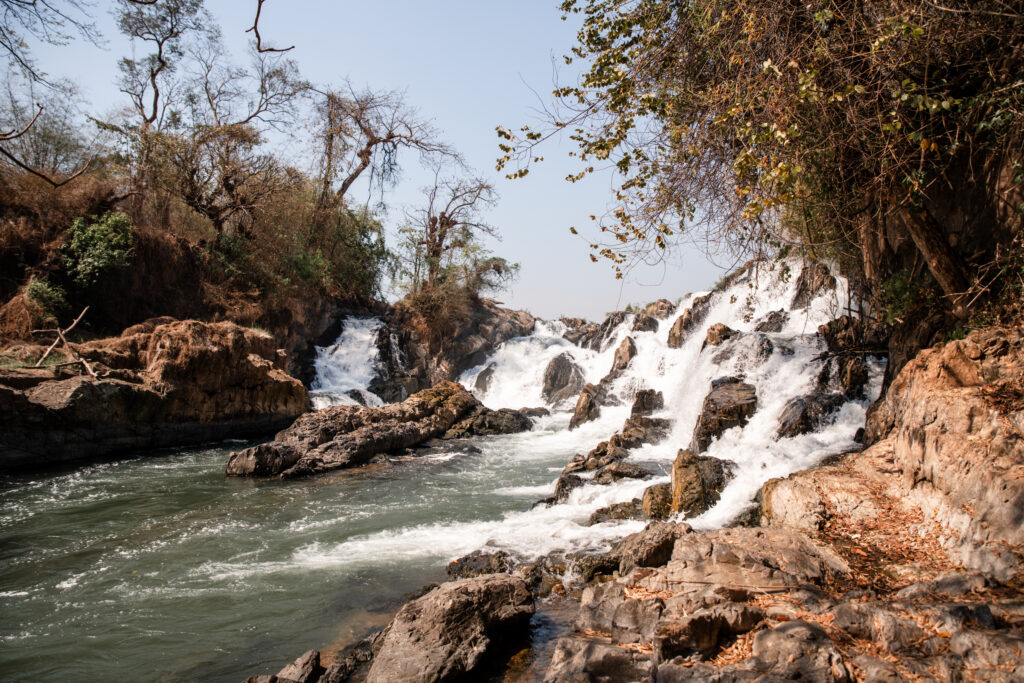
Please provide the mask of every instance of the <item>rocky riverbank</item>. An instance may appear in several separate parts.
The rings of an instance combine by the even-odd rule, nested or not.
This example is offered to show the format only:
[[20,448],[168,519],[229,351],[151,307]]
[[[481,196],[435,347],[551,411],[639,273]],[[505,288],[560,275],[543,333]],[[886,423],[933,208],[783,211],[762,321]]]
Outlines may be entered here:
[[[9,470],[82,460],[147,449],[266,434],[285,426],[308,408],[305,387],[285,371],[286,353],[277,349],[271,335],[226,322],[212,323],[156,319],[126,329],[120,336],[75,345],[76,351],[88,361],[96,376],[84,375],[77,366],[0,370],[0,469]],[[21,347],[25,357],[40,357],[44,347]]]
[[[818,467],[766,483],[743,527],[697,532],[684,522],[654,521],[604,554],[521,563],[506,554],[475,555],[453,563],[452,576],[486,575],[495,583],[525,581],[536,598],[535,627],[551,609],[574,611],[571,631],[549,641],[538,640],[518,654],[491,647],[493,636],[466,635],[494,663],[513,662],[502,680],[584,681],[907,680],[1024,680],[1024,575],[1024,427],[1021,423],[1024,333],[1020,328],[990,328],[922,352],[904,366],[883,398],[871,410],[865,436],[873,444],[864,450],[832,458]],[[304,677],[290,678],[294,664],[275,680],[333,681],[359,680],[396,656],[384,646],[408,631],[405,613],[418,615],[417,629],[447,643],[462,642],[451,611],[427,609],[427,605],[467,603],[476,592],[475,579],[459,578],[408,604],[384,632]],[[467,671],[460,658],[424,639],[403,639],[402,656],[414,661],[447,658],[400,680],[453,680]],[[681,452],[673,476],[673,508],[701,470],[698,453]],[[606,468],[617,460],[601,461],[615,445],[608,442],[566,469]],[[512,621],[493,633],[513,642],[531,636],[526,620]],[[836,368],[850,367],[852,357],[837,353]]]

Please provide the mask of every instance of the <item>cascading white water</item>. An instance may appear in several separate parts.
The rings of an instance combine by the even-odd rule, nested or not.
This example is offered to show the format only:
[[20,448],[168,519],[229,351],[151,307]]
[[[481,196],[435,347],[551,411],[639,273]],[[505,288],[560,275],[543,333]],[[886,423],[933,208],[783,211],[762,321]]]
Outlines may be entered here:
[[377,346],[378,336],[384,324],[380,319],[372,317],[366,318],[352,317],[345,320],[342,332],[334,344],[317,348],[317,355],[315,360],[316,378],[312,384],[310,396],[314,408],[319,409],[334,405],[383,405],[381,398],[369,390],[369,386],[379,372],[379,350]]
[[[476,392],[489,408],[543,405],[540,386],[547,363],[561,353],[568,353],[582,370],[587,382],[596,383],[609,372],[615,350],[627,335],[635,341],[637,353],[625,371],[611,386],[626,405],[602,408],[601,418],[572,433],[556,432],[560,440],[575,443],[575,452],[586,452],[618,430],[629,413],[629,403],[638,389],[649,388],[663,392],[666,407],[654,416],[673,419],[672,432],[663,442],[634,450],[628,460],[652,465],[664,473],[663,477],[641,481],[625,479],[611,485],[587,486],[574,491],[567,504],[523,513],[522,524],[553,524],[551,517],[582,524],[597,507],[638,497],[648,485],[668,480],[667,472],[679,449],[688,446],[712,379],[740,375],[757,389],[758,408],[745,427],[730,429],[710,445],[705,454],[735,463],[735,478],[729,483],[716,507],[689,522],[699,528],[725,525],[751,505],[754,496],[764,481],[812,466],[826,456],[856,447],[855,432],[863,425],[866,408],[879,393],[885,362],[879,359],[868,360],[869,380],[865,399],[847,401],[832,421],[814,432],[790,438],[776,439],[780,416],[788,401],[812,392],[824,362],[815,358],[826,349],[816,333],[818,326],[842,314],[842,304],[848,301],[847,282],[838,276],[835,289],[816,296],[804,310],[791,311],[780,332],[739,335],[721,345],[702,349],[709,326],[720,322],[741,333],[752,333],[758,320],[774,310],[789,309],[802,265],[794,260],[781,267],[746,272],[713,296],[706,317],[688,335],[679,349],[668,348],[667,337],[675,318],[661,321],[656,331],[631,331],[635,316],[627,316],[599,351],[580,348],[564,338],[562,323],[540,323],[533,335],[506,343],[484,364],[465,373],[460,381],[472,388],[479,373],[490,366],[492,374],[486,390]],[[592,527],[579,527],[579,534],[596,540],[608,536],[597,528],[610,527],[620,533],[632,523],[611,522]],[[501,544],[532,555],[537,545],[513,540],[517,534],[509,527]],[[676,316],[683,314],[697,294],[681,299]],[[772,353],[763,358],[763,339],[771,341]],[[550,486],[537,494],[551,494],[555,472]],[[544,449],[543,444],[533,443],[531,449]]]

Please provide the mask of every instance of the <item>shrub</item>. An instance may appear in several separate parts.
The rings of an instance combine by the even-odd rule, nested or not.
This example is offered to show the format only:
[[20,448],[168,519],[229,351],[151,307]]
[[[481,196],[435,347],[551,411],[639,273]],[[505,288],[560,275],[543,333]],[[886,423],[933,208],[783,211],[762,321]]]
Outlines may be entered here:
[[46,315],[57,317],[67,309],[68,305],[65,290],[59,286],[52,284],[42,279],[32,279],[27,286],[25,291],[29,299],[39,306]]
[[92,286],[107,273],[127,267],[133,253],[134,237],[130,220],[123,212],[109,212],[98,218],[94,216],[91,223],[80,217],[75,220],[68,232],[69,238],[63,249],[63,260],[65,269],[69,277],[78,287],[85,288]]

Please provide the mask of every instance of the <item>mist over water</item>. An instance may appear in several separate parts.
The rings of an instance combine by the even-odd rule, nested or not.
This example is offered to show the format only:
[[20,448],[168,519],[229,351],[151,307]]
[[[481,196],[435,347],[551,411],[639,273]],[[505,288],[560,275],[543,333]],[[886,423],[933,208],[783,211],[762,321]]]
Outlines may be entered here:
[[[243,444],[143,456],[64,471],[4,477],[0,483],[0,662],[6,680],[34,680],[62,676],[72,680],[240,681],[256,673],[273,673],[304,650],[355,639],[384,624],[406,594],[442,578],[445,563],[478,548],[504,549],[525,557],[560,551],[607,548],[613,540],[645,526],[640,520],[586,526],[590,514],[600,507],[641,496],[646,487],[665,480],[678,448],[687,446],[712,379],[740,374],[757,389],[759,408],[746,426],[727,431],[706,453],[736,462],[736,475],[715,507],[690,523],[702,528],[723,525],[745,510],[763,481],[813,465],[823,457],[855,447],[853,437],[880,385],[884,364],[872,360],[868,398],[846,403],[834,422],[814,433],[775,441],[779,416],[787,400],[811,392],[823,363],[814,358],[825,349],[815,329],[836,316],[847,299],[844,283],[791,315],[781,332],[767,334],[774,353],[759,361],[757,335],[743,335],[701,352],[707,328],[717,321],[747,333],[765,313],[790,306],[800,264],[793,264],[793,277],[765,271],[753,290],[748,274],[714,297],[708,315],[678,350],[666,346],[672,316],[651,332],[632,332],[630,315],[600,351],[581,349],[564,340],[562,322],[540,322],[531,336],[506,342],[489,360],[460,378],[470,388],[481,370],[493,365],[494,377],[480,398],[491,408],[540,406],[543,371],[554,356],[569,352],[590,382],[598,382],[610,369],[615,347],[629,334],[639,353],[613,387],[624,405],[602,408],[601,416],[570,433],[568,405],[537,422],[529,433],[472,440],[481,453],[461,451],[394,457],[385,463],[305,480],[254,481],[225,478],[222,471],[229,451]],[[574,453],[584,453],[622,427],[634,393],[642,387],[663,391],[666,407],[655,415],[675,420],[668,439],[633,451],[628,460],[649,466],[657,477],[576,488],[564,504],[531,508],[534,501],[552,494],[557,476]],[[369,393],[381,324],[377,319],[348,319],[338,343],[320,350],[315,396],[319,405],[353,402],[352,390],[370,404],[381,400]]]

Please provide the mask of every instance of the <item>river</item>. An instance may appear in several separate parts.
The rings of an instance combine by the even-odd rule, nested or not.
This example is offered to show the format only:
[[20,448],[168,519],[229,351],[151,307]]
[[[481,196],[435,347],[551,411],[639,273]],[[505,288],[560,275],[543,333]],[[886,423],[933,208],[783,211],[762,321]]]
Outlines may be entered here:
[[[587,451],[621,427],[630,406],[604,407],[600,418],[570,433],[568,412],[556,411],[525,434],[475,439],[450,449],[387,458],[361,469],[304,480],[256,481],[225,478],[223,470],[228,453],[243,443],[150,454],[56,471],[7,476],[0,480],[0,665],[4,680],[240,681],[252,674],[273,673],[304,650],[351,642],[382,626],[409,594],[444,578],[445,563],[480,547],[502,548],[525,558],[555,551],[602,548],[645,523],[627,520],[588,526],[587,519],[596,508],[637,497],[649,485],[665,480],[676,451],[687,444],[711,378],[740,373],[758,389],[759,409],[746,427],[727,431],[707,452],[736,462],[736,475],[716,507],[690,523],[702,528],[723,525],[745,509],[764,480],[810,466],[827,455],[855,447],[853,437],[880,385],[884,363],[872,360],[868,396],[845,404],[834,421],[813,433],[776,441],[774,435],[784,403],[813,389],[821,365],[816,326],[835,316],[844,291],[823,295],[769,337],[774,350],[765,358],[759,335],[747,334],[731,342],[729,355],[700,349],[706,327],[716,321],[750,332],[756,320],[792,298],[794,279],[769,276],[752,294],[742,279],[717,296],[705,323],[677,350],[665,346],[671,317],[653,331],[631,332],[629,316],[602,351],[580,349],[564,339],[560,323],[541,323],[532,336],[507,342],[489,361],[461,378],[470,387],[478,373],[493,363],[494,377],[480,398],[491,408],[541,405],[540,381],[548,360],[569,352],[592,383],[606,373],[619,340],[630,334],[639,353],[616,386],[624,396],[644,385],[664,392],[666,408],[657,415],[675,419],[672,435],[663,443],[637,449],[629,460],[647,466],[655,477],[576,489],[565,504],[532,508],[534,502],[551,494],[557,476],[573,454]],[[380,323],[354,320],[334,348],[323,352],[319,392],[363,390],[371,377],[352,355],[376,353],[366,334]]]

